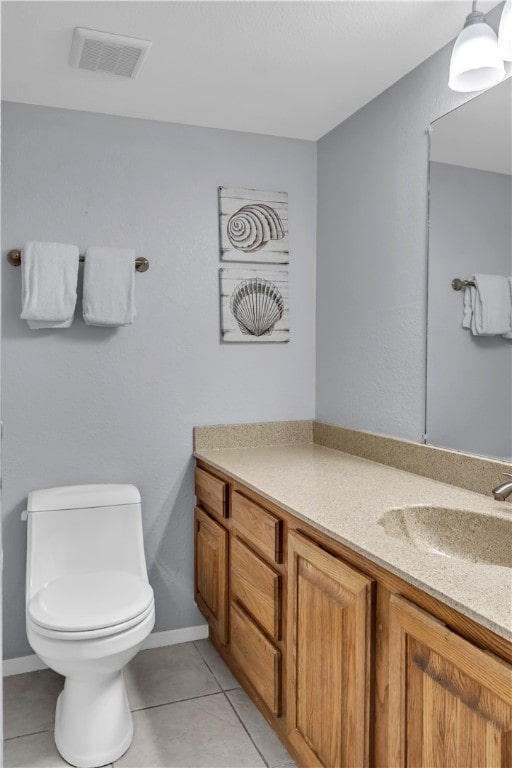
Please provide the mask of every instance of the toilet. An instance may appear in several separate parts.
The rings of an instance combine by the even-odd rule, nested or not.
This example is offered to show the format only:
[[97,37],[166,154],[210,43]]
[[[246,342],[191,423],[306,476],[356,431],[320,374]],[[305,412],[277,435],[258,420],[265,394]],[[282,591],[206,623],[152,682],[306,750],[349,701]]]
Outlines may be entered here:
[[134,732],[122,672],[123,668],[135,655],[154,626],[155,616],[153,592],[148,580],[143,544],[140,492],[132,485],[105,484],[59,487],[34,491],[29,494],[26,515],[28,526],[27,535],[26,627],[29,643],[38,656],[51,668],[65,677],[64,687],[57,701],[55,721],[55,741],[58,751],[66,761],[80,768],[96,768],[117,760],[129,747]]

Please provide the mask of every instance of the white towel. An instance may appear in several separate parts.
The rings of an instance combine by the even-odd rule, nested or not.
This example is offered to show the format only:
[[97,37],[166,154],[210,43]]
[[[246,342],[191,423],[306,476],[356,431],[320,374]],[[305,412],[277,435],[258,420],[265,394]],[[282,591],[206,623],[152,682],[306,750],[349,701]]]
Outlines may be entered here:
[[21,261],[22,281],[22,309],[21,318],[27,320],[30,329],[55,328],[66,328],[72,325],[77,295],[77,285],[79,258],[78,246],[69,244],[42,242],[29,242],[24,247]]
[[476,288],[468,286],[464,287],[463,302],[463,314],[462,327],[464,328],[471,329],[473,314],[473,308],[474,298],[476,294]]
[[496,275],[475,274],[473,278],[477,287],[470,287],[465,289],[464,295],[463,328],[470,328],[473,334],[479,336],[502,335],[512,331],[512,305],[510,297],[510,284],[507,278]]
[[[508,280],[510,293],[511,315],[512,317],[512,277],[509,277]],[[512,339],[512,327],[511,330],[506,332],[502,334],[503,337],[507,339]]]
[[98,247],[91,247],[86,251],[84,270],[83,303],[83,312],[84,320],[87,325],[108,326],[125,326],[133,323],[136,315],[134,303],[135,263],[135,253],[133,249]]

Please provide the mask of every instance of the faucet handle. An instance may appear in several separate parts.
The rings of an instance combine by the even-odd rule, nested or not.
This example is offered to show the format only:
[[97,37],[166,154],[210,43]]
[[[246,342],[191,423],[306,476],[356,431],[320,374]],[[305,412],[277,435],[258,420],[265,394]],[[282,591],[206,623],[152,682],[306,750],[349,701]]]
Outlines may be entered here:
[[506,476],[512,477],[512,473],[508,472],[503,472],[502,474]]

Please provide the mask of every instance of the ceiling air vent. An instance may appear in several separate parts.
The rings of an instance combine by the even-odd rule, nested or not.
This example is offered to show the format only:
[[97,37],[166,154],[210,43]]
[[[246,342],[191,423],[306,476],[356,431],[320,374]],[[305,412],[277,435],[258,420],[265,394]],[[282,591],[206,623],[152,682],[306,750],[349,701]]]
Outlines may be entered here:
[[108,72],[123,77],[134,78],[138,72],[148,51],[151,46],[151,42],[136,38],[123,36],[84,28],[77,27],[74,31],[70,62],[73,67],[94,71]]

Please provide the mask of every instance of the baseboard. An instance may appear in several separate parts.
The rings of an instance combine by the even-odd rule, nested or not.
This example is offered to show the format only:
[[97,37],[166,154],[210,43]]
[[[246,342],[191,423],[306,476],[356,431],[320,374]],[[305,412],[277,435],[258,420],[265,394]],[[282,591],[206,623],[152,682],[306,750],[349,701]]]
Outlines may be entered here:
[[[167,646],[207,638],[208,636],[208,625],[200,625],[185,628],[151,633],[147,638],[143,644],[141,650]],[[3,661],[3,675],[4,677],[48,668],[35,653],[25,656],[11,659]]]
[[151,633],[142,645],[142,650],[193,641],[208,638],[208,625],[200,625],[186,628]]
[[2,661],[3,669],[3,677],[45,669],[47,668],[47,665],[35,654],[25,656]]

